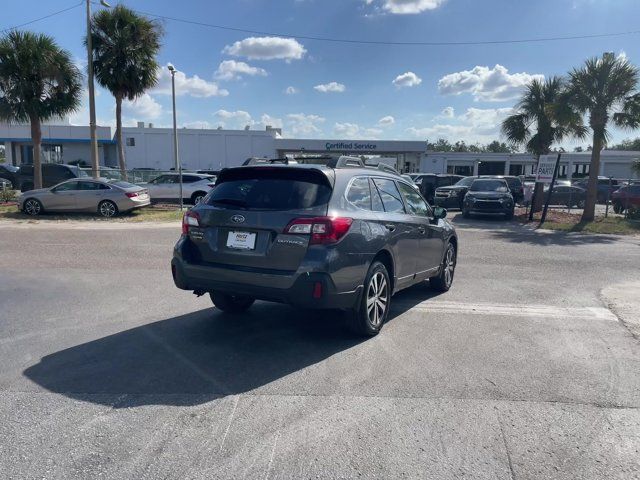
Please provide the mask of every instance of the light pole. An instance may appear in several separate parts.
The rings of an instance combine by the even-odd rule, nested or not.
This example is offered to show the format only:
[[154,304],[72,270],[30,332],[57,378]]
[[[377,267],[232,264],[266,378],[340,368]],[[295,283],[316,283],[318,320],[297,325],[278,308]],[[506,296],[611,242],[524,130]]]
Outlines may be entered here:
[[168,68],[171,73],[172,79],[172,95],[173,117],[173,126],[174,148],[174,155],[175,167],[179,176],[179,191],[180,211],[183,211],[183,181],[181,164],[179,160],[177,128],[175,90],[175,77],[176,69],[172,64],[168,64]]
[[[91,15],[90,0],[86,0],[86,22],[87,34],[86,41],[87,45],[88,67],[89,110],[90,116],[90,154],[91,158],[92,174],[95,178],[99,178],[99,160],[96,127],[95,95],[94,86],[93,58],[92,51],[91,26]],[[110,8],[110,6],[105,0],[101,0],[100,4],[105,7]]]

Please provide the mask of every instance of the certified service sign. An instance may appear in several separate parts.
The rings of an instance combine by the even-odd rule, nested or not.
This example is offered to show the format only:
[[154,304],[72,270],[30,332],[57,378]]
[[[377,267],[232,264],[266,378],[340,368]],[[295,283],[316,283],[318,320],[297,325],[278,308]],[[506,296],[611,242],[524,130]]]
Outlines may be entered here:
[[539,161],[537,168],[536,175],[536,182],[541,182],[549,185],[552,181],[556,163],[557,159],[557,154],[552,155],[541,155]]

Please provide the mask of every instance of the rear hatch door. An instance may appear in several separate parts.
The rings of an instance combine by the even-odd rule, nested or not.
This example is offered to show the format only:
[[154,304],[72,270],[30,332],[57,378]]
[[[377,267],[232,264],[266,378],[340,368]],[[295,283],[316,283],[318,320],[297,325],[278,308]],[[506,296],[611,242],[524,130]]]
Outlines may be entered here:
[[326,216],[333,187],[332,171],[323,172],[319,169],[281,166],[241,167],[223,171],[218,178],[214,189],[194,211],[198,213],[200,228],[190,230],[190,237],[198,253],[197,257],[202,263],[232,266],[251,270],[296,271],[304,257],[309,243],[309,235],[295,235],[283,233],[291,221],[298,218]]

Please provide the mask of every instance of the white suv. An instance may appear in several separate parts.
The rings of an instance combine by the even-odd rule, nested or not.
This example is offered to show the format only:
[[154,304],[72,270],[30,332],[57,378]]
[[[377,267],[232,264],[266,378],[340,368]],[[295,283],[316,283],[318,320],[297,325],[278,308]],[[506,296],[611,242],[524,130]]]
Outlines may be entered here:
[[[213,187],[217,177],[211,175],[188,173],[183,173],[183,201],[195,204],[199,203],[204,197]],[[179,182],[179,175],[175,173],[161,175],[148,182],[147,187],[152,201],[157,201],[164,200],[175,201],[179,200],[179,191],[180,187]]]

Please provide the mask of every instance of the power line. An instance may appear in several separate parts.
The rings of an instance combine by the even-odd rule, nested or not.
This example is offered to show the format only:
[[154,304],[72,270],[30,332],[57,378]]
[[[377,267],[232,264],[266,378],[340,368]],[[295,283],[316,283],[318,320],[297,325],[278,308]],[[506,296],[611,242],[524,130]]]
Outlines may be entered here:
[[137,11],[140,14],[165,20],[229,31],[260,35],[297,38],[297,39],[338,43],[373,45],[402,46],[463,46],[509,44],[538,43],[560,41],[588,39],[623,36],[640,34],[640,30],[597,34],[592,34],[519,39],[503,40],[473,41],[458,41],[436,42],[420,41],[404,42],[398,41],[364,40],[301,35],[263,31],[222,25],[212,24],[191,20],[150,13],[149,12]]
[[[304,40],[351,44],[397,46],[473,46],[507,44],[539,43],[614,37],[634,35],[640,34],[640,30],[594,34],[516,39],[477,41],[447,41],[443,42],[415,41],[406,42],[398,41],[367,40],[301,35],[255,30],[237,27],[213,24],[141,11],[137,11],[137,13],[160,19],[204,27],[249,34],[296,38]],[[29,25],[69,11],[82,5],[84,1],[80,2],[66,8],[18,25],[6,28],[0,31],[2,33]]]
[[80,2],[66,8],[35,19],[27,22],[0,30],[0,33],[3,33],[19,28],[38,22],[42,20],[50,18],[76,8],[83,4],[85,2],[80,0]]

